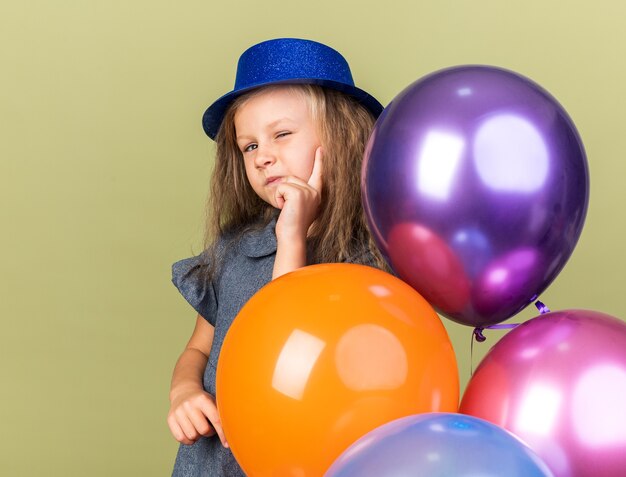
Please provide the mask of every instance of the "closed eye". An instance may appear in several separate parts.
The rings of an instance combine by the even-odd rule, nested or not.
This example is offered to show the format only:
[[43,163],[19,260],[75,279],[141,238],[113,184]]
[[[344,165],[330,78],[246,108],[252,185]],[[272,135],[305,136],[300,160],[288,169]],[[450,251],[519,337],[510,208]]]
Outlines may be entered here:
[[277,139],[288,135],[292,134],[291,131],[281,131],[283,132],[279,132],[276,136]]

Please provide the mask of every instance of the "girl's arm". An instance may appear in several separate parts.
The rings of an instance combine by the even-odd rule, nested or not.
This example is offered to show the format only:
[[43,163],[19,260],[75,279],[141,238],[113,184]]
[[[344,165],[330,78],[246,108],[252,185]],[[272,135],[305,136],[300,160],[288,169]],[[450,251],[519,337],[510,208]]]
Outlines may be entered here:
[[223,432],[217,408],[213,396],[205,392],[202,383],[204,373],[213,341],[214,327],[198,314],[193,333],[185,349],[176,363],[171,383],[170,398],[171,405],[167,420],[169,427],[176,440],[184,444],[192,444],[202,436],[209,436],[217,433],[223,445],[228,448]]
[[320,147],[316,150],[313,168],[308,182],[294,176],[287,177],[276,189],[276,201],[281,211],[276,226],[277,249],[273,272],[273,279],[307,265],[306,260],[307,248],[306,244],[308,231],[311,225],[318,215],[321,202],[322,178],[322,148]]
[[274,264],[272,280],[282,275],[302,267],[306,266],[306,235],[304,239],[297,237],[293,239],[285,239],[282,241],[277,238],[277,250]]

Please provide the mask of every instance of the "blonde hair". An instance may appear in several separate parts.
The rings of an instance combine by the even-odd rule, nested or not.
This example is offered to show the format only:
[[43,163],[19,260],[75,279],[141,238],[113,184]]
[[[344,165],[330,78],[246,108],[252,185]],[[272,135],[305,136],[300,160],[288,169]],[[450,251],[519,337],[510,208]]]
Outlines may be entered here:
[[228,109],[215,139],[217,148],[207,207],[207,221],[205,244],[210,253],[210,277],[219,267],[222,253],[218,253],[216,246],[218,237],[227,236],[232,239],[229,243],[235,243],[245,232],[266,226],[278,212],[256,194],[247,180],[243,156],[237,144],[234,122],[235,113],[250,99],[271,89],[286,88],[303,96],[308,104],[314,121],[317,125],[323,152],[322,189],[322,202],[320,211],[310,230],[308,239],[309,259],[312,263],[324,263],[341,262],[370,250],[378,267],[387,270],[387,265],[377,249],[368,229],[361,202],[360,173],[364,149],[375,120],[371,113],[353,98],[341,92],[314,85],[270,85],[256,90],[236,99]]

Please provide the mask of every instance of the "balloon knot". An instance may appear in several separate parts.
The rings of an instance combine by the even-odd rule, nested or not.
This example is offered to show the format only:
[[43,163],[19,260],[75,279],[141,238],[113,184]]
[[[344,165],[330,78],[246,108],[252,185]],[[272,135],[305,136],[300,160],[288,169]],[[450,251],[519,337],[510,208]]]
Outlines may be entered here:
[[550,313],[550,310],[545,304],[538,300],[535,303],[536,308],[539,310],[540,314]]
[[475,338],[477,342],[483,342],[487,339],[486,338],[483,334],[483,332],[484,328],[476,327],[473,332],[474,338]]

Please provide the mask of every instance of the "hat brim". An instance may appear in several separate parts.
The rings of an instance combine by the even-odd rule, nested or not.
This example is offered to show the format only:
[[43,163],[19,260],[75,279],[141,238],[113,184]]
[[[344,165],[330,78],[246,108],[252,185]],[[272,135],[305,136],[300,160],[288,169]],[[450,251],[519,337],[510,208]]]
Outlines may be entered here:
[[221,125],[222,121],[227,109],[234,100],[240,96],[258,88],[271,85],[282,84],[310,84],[317,85],[340,91],[353,97],[362,104],[373,114],[374,118],[378,118],[384,108],[375,98],[365,91],[359,88],[347,84],[323,79],[297,78],[283,80],[259,83],[227,93],[215,101],[205,112],[202,119],[202,123],[204,131],[210,138],[214,140]]

